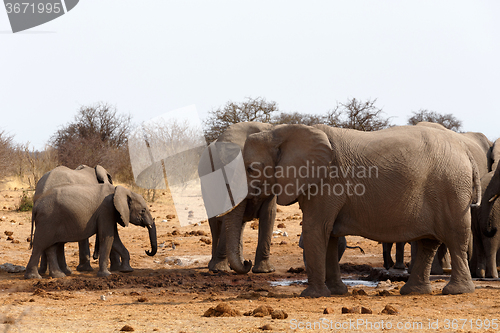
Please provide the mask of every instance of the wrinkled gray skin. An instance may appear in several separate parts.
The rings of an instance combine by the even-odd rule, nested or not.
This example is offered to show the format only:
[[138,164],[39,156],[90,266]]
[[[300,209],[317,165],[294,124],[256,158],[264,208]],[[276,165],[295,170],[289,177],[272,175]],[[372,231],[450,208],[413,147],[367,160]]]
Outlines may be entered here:
[[482,179],[482,183],[485,188],[481,205],[477,211],[480,224],[480,229],[485,237],[482,238],[482,243],[484,251],[484,267],[480,267],[484,269],[485,277],[498,278],[497,266],[499,265],[500,257],[500,233],[497,231],[500,226],[500,200],[497,199],[500,194],[500,165],[498,162],[494,164],[496,166],[496,170],[491,172]]
[[[108,261],[112,246],[121,252],[127,253],[118,235],[117,222],[126,227],[129,223],[148,228],[152,252],[146,251],[147,255],[155,255],[157,247],[156,227],[145,200],[139,195],[121,186],[114,186],[110,184],[97,184],[91,185],[73,184],[53,188],[39,197],[34,205],[32,215],[32,254],[26,268],[25,279],[41,278],[37,268],[39,260],[43,252],[47,253],[50,276],[57,278],[67,276],[59,267],[56,251],[57,243],[77,242],[88,238],[96,233],[100,243],[99,264],[98,276],[107,276],[111,274],[108,269]],[[33,236],[33,227],[36,222],[36,228]]]
[[[476,162],[462,141],[447,132],[423,126],[400,126],[374,132],[363,132],[320,125],[313,127],[301,125],[279,125],[271,131],[250,135],[245,144],[243,153],[249,186],[249,199],[266,201],[272,193],[270,189],[275,185],[283,189],[277,196],[277,204],[287,205],[298,201],[303,214],[303,231],[309,286],[302,292],[302,296],[319,297],[347,293],[347,288],[341,279],[337,255],[338,236],[357,235],[381,242],[393,242],[418,241],[418,254],[409,280],[400,290],[400,294],[417,293],[432,293],[429,277],[432,260],[441,242],[447,244],[451,255],[453,267],[450,280],[443,290],[443,294],[473,293],[474,288],[467,262],[467,254],[471,223],[470,208],[471,203],[480,201],[480,181]],[[297,169],[304,168],[310,172],[301,177],[284,172],[290,165]],[[348,172],[343,176],[341,172],[351,166],[355,167],[355,176]],[[317,175],[330,166],[328,177]],[[355,184],[362,195],[353,195]],[[266,168],[271,173],[271,177],[265,177],[263,172]],[[338,195],[328,193],[328,189],[336,190]],[[315,166],[314,176],[310,167]],[[339,193],[339,186],[345,190]],[[326,188],[322,193],[317,189]]]
[[[42,194],[51,189],[58,186],[62,186],[72,184],[112,184],[112,178],[105,168],[99,165],[94,168],[85,165],[81,165],[74,170],[63,166],[59,166],[44,174],[37,183],[33,200],[34,204]],[[88,239],[79,242],[79,264],[76,269],[79,271],[91,271],[93,270],[90,264],[90,254],[89,243]],[[118,270],[125,272],[133,271],[128,261],[121,262],[121,258],[129,257],[128,251],[121,254],[112,248],[111,255],[111,271]],[[64,244],[57,245],[57,253],[60,268],[69,276],[72,272],[66,264],[64,252]],[[40,264],[39,273],[44,274],[47,268],[47,258],[43,253]]]
[[383,249],[383,257],[384,263],[383,265],[387,270],[391,268],[400,269],[405,269],[406,267],[404,260],[404,250],[405,242],[397,242],[396,245],[396,264],[392,259],[391,252],[393,243],[382,243]]
[[[251,268],[254,273],[267,273],[275,270],[269,259],[272,234],[276,213],[276,201],[274,197],[270,197],[263,201],[246,199],[230,212],[220,217],[209,218],[209,223],[212,236],[212,257],[208,266],[210,271],[229,271],[232,269],[241,274],[247,273]],[[252,134],[267,131],[273,128],[273,125],[269,124],[254,122],[232,124],[217,140],[217,142],[229,142],[237,144],[242,150],[248,136]],[[259,217],[258,243],[255,256],[255,264],[252,268],[252,262],[243,260],[243,247],[241,239],[244,228],[246,222],[254,219]]]

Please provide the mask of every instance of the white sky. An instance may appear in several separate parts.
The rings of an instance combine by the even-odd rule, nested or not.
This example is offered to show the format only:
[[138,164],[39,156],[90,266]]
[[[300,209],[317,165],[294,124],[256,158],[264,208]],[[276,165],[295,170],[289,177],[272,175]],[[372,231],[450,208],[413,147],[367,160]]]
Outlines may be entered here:
[[337,103],[353,97],[363,100],[377,97],[377,106],[383,108],[394,124],[405,124],[412,111],[424,109],[453,114],[463,122],[463,130],[484,132],[492,141],[499,137],[500,39],[500,1],[333,1],[277,1],[149,0],[141,1],[82,0],[73,10],[60,18],[22,33],[12,34],[6,11],[0,7],[0,128],[15,136],[15,142],[30,143],[40,150],[58,127],[72,120],[79,107],[101,101],[115,105],[120,113],[131,113],[136,124],[171,110],[195,104],[202,118],[210,110],[231,100],[238,102],[249,96],[276,101],[283,112],[325,113]]

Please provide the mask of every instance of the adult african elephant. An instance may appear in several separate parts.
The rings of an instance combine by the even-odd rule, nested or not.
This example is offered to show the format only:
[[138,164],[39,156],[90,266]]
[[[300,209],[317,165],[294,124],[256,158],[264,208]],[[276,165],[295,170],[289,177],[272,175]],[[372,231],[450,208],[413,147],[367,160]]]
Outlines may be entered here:
[[[84,165],[80,165],[74,170],[64,166],[59,166],[44,174],[37,183],[33,200],[35,204],[41,195],[51,189],[60,186],[72,184],[112,184],[112,177],[106,169],[99,165],[94,168]],[[93,270],[90,264],[90,252],[88,239],[79,242],[79,264],[77,267],[77,271],[91,271]],[[113,249],[110,256],[111,266],[111,270],[119,270],[123,272],[128,272],[133,271],[127,260],[121,261],[123,257],[128,257],[128,252],[125,248],[126,253],[119,253]],[[71,274],[71,270],[67,267],[64,252],[64,244],[59,244],[57,249],[59,265],[66,275]],[[44,273],[47,268],[47,259],[45,254],[43,254],[41,260],[39,272]]]
[[[156,227],[145,200],[139,195],[121,186],[114,186],[110,184],[71,184],[53,188],[45,192],[42,196],[38,197],[32,212],[31,240],[32,254],[26,268],[25,279],[41,278],[37,268],[39,260],[43,252],[47,253],[50,276],[55,277],[62,277],[66,276],[59,266],[56,250],[59,243],[75,242],[87,239],[95,233],[100,242],[99,265],[98,277],[111,275],[107,267],[110,253],[112,246],[120,251],[128,254],[118,236],[117,223],[125,227],[130,223],[148,228],[152,247],[152,251],[145,251],[149,255],[155,255],[157,246],[156,237]],[[33,236],[33,229],[36,222],[36,228]]]
[[496,169],[481,179],[483,188],[485,187],[481,204],[477,211],[480,227],[485,237],[482,237],[481,241],[484,253],[484,262],[480,262],[485,277],[498,278],[498,273],[497,269],[500,259],[500,235],[496,232],[500,226],[500,203],[497,199],[500,194],[500,164],[496,160]]
[[[222,216],[210,218],[209,221],[212,237],[212,257],[208,265],[210,271],[229,271],[231,268],[239,273],[247,273],[251,268],[254,273],[267,273],[275,270],[269,259],[272,234],[276,213],[276,199],[272,196],[262,201],[258,200],[248,199],[243,200],[237,207],[228,213]],[[218,137],[217,142],[227,142],[237,144],[242,150],[248,136],[252,134],[268,131],[272,129],[273,125],[267,123],[249,122],[232,124],[227,130]],[[251,261],[244,261],[243,256],[243,247],[241,238],[244,228],[246,222],[254,219],[259,217],[258,243],[255,256],[255,265],[253,267]]]
[[418,241],[418,254],[409,280],[400,290],[400,294],[432,292],[429,276],[432,259],[441,241],[448,245],[453,265],[450,281],[443,289],[443,294],[473,293],[474,287],[468,267],[467,254],[471,223],[470,204],[480,198],[480,184],[477,164],[465,144],[447,132],[422,126],[400,126],[373,132],[363,132],[320,125],[313,127],[302,125],[280,125],[269,131],[250,135],[245,144],[243,153],[249,187],[248,199],[263,201],[275,195],[279,205],[288,205],[298,201],[303,214],[303,232],[309,285],[300,295],[316,297],[347,293],[347,288],[341,280],[337,254],[338,236],[357,235],[383,242]]

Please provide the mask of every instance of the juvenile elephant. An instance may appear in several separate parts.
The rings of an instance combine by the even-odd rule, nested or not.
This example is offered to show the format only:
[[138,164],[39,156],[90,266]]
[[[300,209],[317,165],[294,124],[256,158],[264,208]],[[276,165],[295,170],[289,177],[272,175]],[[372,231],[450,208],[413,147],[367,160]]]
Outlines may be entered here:
[[[118,236],[117,227],[117,222],[126,227],[129,223],[148,228],[152,251],[145,251],[149,255],[154,255],[157,250],[156,227],[145,200],[139,195],[121,186],[115,186],[108,184],[96,184],[92,185],[74,184],[53,188],[39,197],[33,208],[32,215],[32,253],[25,272],[25,278],[40,278],[37,268],[40,257],[44,251],[47,253],[50,275],[54,277],[62,277],[66,274],[60,269],[56,253],[57,244],[84,240],[97,233],[100,245],[98,276],[109,276],[107,264],[112,246],[124,253],[128,254]],[[33,236],[33,229],[36,222],[36,228]]]
[[497,162],[495,171],[490,172],[489,174],[482,178],[482,184],[485,188],[481,204],[477,211],[481,229],[486,237],[482,237],[481,239],[484,252],[484,262],[479,262],[486,267],[481,267],[484,271],[486,277],[498,278],[498,274],[497,267],[500,259],[499,255],[500,249],[500,235],[496,232],[500,226],[500,203],[497,199],[500,195],[500,166]]
[[[222,216],[210,218],[209,221],[212,237],[212,257],[208,265],[210,271],[228,271],[232,269],[241,274],[247,273],[251,268],[254,273],[263,273],[272,272],[276,269],[270,262],[269,258],[273,227],[276,215],[276,201],[274,197],[270,197],[263,201],[248,199],[243,200],[237,207],[228,213]],[[272,129],[273,125],[265,123],[251,122],[233,124],[223,133],[218,137],[217,142],[227,142],[237,144],[242,150],[248,136],[252,134],[263,132]],[[243,260],[243,247],[241,237],[246,222],[255,218],[259,218],[258,242],[255,257],[255,264],[252,268],[252,262]],[[230,229],[229,233],[225,232]]]
[[443,288],[443,294],[473,293],[474,287],[468,267],[467,254],[471,222],[470,203],[480,201],[480,184],[477,164],[465,144],[447,132],[422,126],[401,126],[374,132],[364,132],[325,126],[281,125],[270,131],[250,135],[245,144],[243,153],[249,187],[249,197],[253,200],[265,200],[276,194],[278,205],[288,205],[298,201],[303,214],[303,233],[309,285],[301,295],[316,297],[347,293],[347,288],[341,280],[337,254],[338,236],[357,235],[383,242],[418,241],[418,254],[408,282],[401,288],[400,294],[432,292],[429,276],[432,259],[441,242],[448,244],[453,266],[450,282]]
[[[84,165],[80,165],[74,170],[64,166],[59,166],[44,174],[37,183],[33,200],[34,204],[42,194],[55,187],[73,184],[113,184],[112,177],[106,169],[99,165],[94,168]],[[90,264],[90,252],[88,238],[79,242],[79,264],[76,269],[79,271],[91,271],[93,270]],[[125,259],[122,263],[121,259],[127,257],[128,253],[119,254],[116,250],[112,249],[111,256],[111,270],[119,270],[123,272],[129,272],[133,270]],[[68,275],[72,273],[68,266],[67,268],[64,252],[64,244],[57,245],[57,254],[60,268]],[[39,272],[44,273],[47,268],[47,261],[46,256],[44,253],[41,259]]]

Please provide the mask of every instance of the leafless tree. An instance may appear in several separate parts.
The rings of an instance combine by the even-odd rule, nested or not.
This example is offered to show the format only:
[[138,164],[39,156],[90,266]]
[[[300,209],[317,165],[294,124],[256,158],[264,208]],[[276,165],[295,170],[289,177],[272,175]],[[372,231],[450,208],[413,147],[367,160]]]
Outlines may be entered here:
[[456,132],[460,132],[462,125],[462,121],[457,118],[451,114],[442,114],[432,111],[426,109],[422,109],[417,112],[414,111],[412,116],[408,118],[408,125],[415,125],[420,122],[425,121],[429,122],[438,123],[442,125],[448,129],[452,130]]
[[325,123],[326,118],[324,115],[308,114],[301,113],[297,112],[291,113],[281,112],[271,120],[271,123],[278,124],[302,124],[311,126],[312,125]]
[[6,135],[5,131],[0,131],[0,179],[1,179],[8,175],[12,172],[12,160],[14,153],[13,136]]
[[326,115],[324,123],[331,126],[336,127],[354,129],[364,131],[374,131],[386,128],[391,127],[390,118],[385,118],[381,115],[384,113],[382,109],[375,106],[376,100],[377,99],[362,101],[353,98],[344,103],[340,103],[338,102],[334,109],[330,110]]
[[212,142],[232,124],[243,122],[249,122],[253,121],[266,123],[270,122],[274,113],[278,112],[278,106],[276,102],[272,101],[268,101],[264,98],[260,97],[254,98],[247,97],[245,101],[238,103],[230,101],[223,106],[209,112],[208,118],[204,121],[205,129],[205,135],[207,142]]

